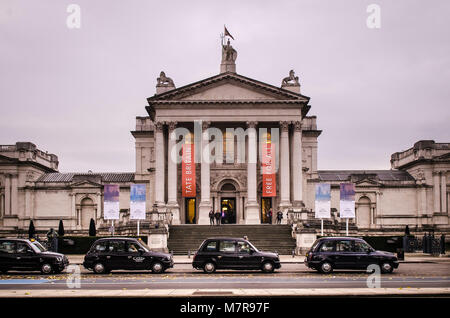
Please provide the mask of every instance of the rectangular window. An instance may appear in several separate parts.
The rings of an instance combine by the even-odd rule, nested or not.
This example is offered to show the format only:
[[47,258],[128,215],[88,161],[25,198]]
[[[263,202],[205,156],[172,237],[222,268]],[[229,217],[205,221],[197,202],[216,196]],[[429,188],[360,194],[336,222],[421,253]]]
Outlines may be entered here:
[[352,242],[347,240],[343,241],[338,241],[336,244],[336,251],[339,252],[351,252],[352,250]]
[[217,241],[210,241],[212,242],[208,242],[206,246],[204,247],[203,251],[208,252],[216,251],[217,249]]
[[239,242],[237,243],[238,251],[239,253],[248,254],[250,254],[251,250],[251,248],[248,243],[244,242]]
[[15,251],[15,246],[14,242],[8,241],[3,241],[1,242],[0,243],[0,253],[2,253],[13,254]]
[[335,242],[333,241],[326,241],[321,245],[320,250],[322,252],[330,252],[334,251],[335,246]]
[[102,252],[106,251],[107,247],[107,242],[100,242],[95,245],[94,250],[98,252]]
[[366,253],[370,251],[371,249],[367,244],[363,242],[358,242],[357,240],[354,245],[354,250],[355,252],[359,252]]
[[32,250],[31,249],[27,243],[23,242],[17,242],[16,247],[16,253],[21,254],[26,254],[28,250]]
[[110,241],[109,244],[109,252],[116,253],[121,253],[125,252],[125,241]]
[[221,241],[220,246],[220,252],[229,253],[234,253],[235,251],[235,242],[233,241]]

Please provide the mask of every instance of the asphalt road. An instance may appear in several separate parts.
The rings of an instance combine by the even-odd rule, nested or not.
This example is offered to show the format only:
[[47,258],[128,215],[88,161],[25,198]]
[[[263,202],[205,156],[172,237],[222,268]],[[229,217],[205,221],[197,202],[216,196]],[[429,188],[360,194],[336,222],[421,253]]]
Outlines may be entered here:
[[[134,289],[190,289],[194,288],[211,289],[225,288],[252,289],[262,289],[271,288],[275,289],[292,288],[366,288],[369,274],[363,271],[337,271],[327,275],[320,274],[307,268],[302,264],[284,264],[281,269],[271,274],[265,274],[258,271],[218,271],[214,274],[205,274],[201,271],[193,270],[190,264],[177,264],[174,268],[169,270],[165,273],[157,275],[150,272],[134,272],[118,271],[103,275],[98,275],[81,268],[80,283],[80,288],[85,289],[129,290]],[[450,263],[417,263],[415,264],[403,264],[393,273],[380,276],[380,288],[450,288]],[[67,282],[76,282],[69,273],[47,276],[36,273],[10,272],[0,276],[0,290],[10,290],[69,289]]]

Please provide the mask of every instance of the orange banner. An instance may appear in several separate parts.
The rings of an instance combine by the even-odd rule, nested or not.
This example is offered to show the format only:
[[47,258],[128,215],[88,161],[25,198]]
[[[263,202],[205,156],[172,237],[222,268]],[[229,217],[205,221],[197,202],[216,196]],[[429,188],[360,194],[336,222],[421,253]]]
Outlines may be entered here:
[[195,173],[194,150],[194,144],[183,144],[182,147],[182,197],[196,197],[196,178]]
[[262,143],[262,182],[263,180],[262,189],[262,197],[272,197],[276,196],[276,184],[275,161],[275,145],[270,142]]

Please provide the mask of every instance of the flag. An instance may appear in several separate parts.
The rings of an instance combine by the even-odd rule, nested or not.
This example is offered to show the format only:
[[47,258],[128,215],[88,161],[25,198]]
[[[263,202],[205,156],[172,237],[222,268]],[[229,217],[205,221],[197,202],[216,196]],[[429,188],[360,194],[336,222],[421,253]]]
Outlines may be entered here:
[[227,36],[231,37],[234,41],[235,39],[234,38],[229,32],[225,26],[224,27],[224,35]]

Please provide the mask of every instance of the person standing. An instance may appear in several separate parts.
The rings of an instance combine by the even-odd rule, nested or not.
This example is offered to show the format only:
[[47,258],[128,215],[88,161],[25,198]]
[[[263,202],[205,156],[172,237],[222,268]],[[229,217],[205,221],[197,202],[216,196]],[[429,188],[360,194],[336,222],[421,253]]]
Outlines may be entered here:
[[269,224],[272,224],[272,217],[273,213],[272,212],[272,208],[270,208],[267,213],[268,221],[269,219]]
[[214,226],[212,225],[214,225],[214,220],[215,216],[212,208],[209,212],[210,225]]
[[47,236],[49,248],[50,251],[57,252],[58,250],[58,234],[52,227],[48,233],[47,231]]
[[281,210],[278,210],[277,215],[277,224],[281,224],[281,221],[283,217],[283,212],[282,214]]
[[220,225],[220,223],[221,213],[218,211],[215,213],[216,225]]

